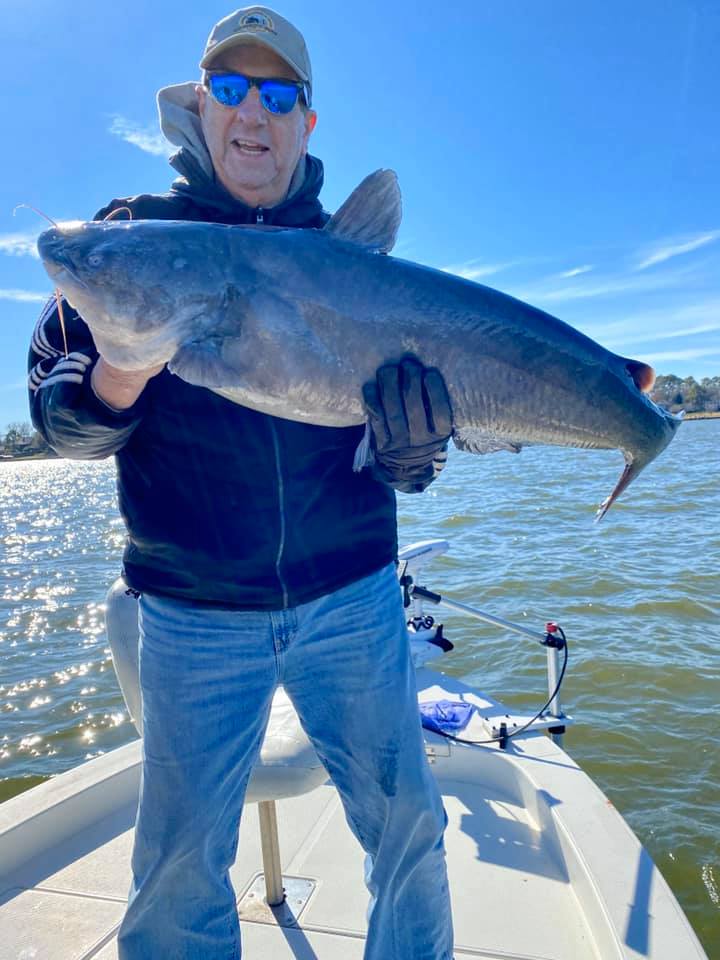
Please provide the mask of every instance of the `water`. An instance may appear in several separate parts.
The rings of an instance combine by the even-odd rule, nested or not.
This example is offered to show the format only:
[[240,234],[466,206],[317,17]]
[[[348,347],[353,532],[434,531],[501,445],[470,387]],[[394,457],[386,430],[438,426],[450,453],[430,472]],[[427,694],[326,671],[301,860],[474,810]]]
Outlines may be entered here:
[[[480,458],[454,453],[444,476],[424,496],[400,496],[400,543],[435,537],[451,540],[451,551],[428,568],[426,586],[540,630],[547,619],[559,620],[570,640],[570,668],[563,690],[563,705],[578,721],[566,737],[566,747],[619,808],[665,874],[711,957],[720,957],[720,766],[718,706],[720,671],[720,488],[720,421],[686,422],[666,453],[641,476],[598,526],[592,523],[593,507],[611,490],[622,468],[619,454],[541,448]],[[113,463],[45,461],[0,464],[0,800],[136,737],[114,676],[103,628],[103,594],[118,573],[124,533],[116,512]],[[520,710],[541,706],[545,687],[545,655],[541,647],[452,613],[442,616],[456,649],[442,661],[442,669],[488,690]]]

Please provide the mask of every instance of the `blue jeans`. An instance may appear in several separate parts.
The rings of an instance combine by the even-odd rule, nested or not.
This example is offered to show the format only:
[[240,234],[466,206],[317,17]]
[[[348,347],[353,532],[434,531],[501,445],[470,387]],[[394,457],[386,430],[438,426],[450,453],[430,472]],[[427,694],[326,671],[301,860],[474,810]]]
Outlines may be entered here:
[[133,878],[127,910],[118,935],[119,960],[237,960],[240,956],[240,931],[235,899],[228,872],[236,856],[240,818],[249,774],[260,749],[276,684],[282,683],[341,797],[348,824],[366,852],[366,883],[371,895],[364,960],[451,960],[452,924],[443,839],[447,818],[424,752],[414,676],[398,582],[392,565],[333,593],[294,608],[270,612],[238,611],[202,607],[154,595],[141,597],[140,677],[143,705],[143,772],[132,862]]

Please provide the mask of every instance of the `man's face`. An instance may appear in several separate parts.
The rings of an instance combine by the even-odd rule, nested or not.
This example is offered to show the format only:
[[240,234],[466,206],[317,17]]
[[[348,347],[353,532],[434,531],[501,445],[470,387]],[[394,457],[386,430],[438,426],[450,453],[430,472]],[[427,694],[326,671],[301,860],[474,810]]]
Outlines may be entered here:
[[[289,114],[272,114],[261,105],[258,88],[252,87],[239,107],[229,108],[216,102],[205,87],[199,85],[197,89],[202,129],[217,177],[232,195],[251,206],[274,206],[285,198],[295,169],[300,158],[305,155],[309,138],[317,120],[314,111],[302,109],[299,101]],[[219,57],[212,70],[264,78],[276,77],[294,80],[299,79],[290,66],[272,51],[260,45],[248,44],[234,49]]]

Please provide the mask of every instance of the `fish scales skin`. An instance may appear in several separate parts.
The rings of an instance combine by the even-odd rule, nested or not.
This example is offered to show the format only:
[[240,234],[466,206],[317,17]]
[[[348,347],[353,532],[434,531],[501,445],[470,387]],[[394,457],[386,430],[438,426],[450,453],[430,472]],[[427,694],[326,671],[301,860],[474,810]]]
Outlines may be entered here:
[[[622,479],[602,509],[669,443],[679,423],[641,392],[653,378],[650,368],[618,356],[555,317],[500,292],[447,273],[376,252],[393,246],[370,211],[356,238],[340,210],[323,231],[165,221],[139,221],[62,225],[42,234],[37,245],[48,272],[88,324],[100,352],[114,366],[131,371],[164,362],[181,377],[258,411],[307,423],[339,427],[365,422],[361,386],[374,378],[377,368],[410,354],[443,372],[453,408],[456,444],[475,453],[539,443],[590,448],[618,448],[628,464]],[[395,231],[400,215],[389,218]]]
[[[364,422],[361,385],[372,379],[378,367],[412,352],[425,364],[439,368],[447,381],[456,427],[476,429],[520,443],[544,443],[628,450],[637,444],[638,420],[649,443],[663,428],[666,420],[635,386],[625,369],[626,361],[554,317],[495,290],[412,262],[372,253],[319,230],[275,230],[167,221],[85,224],[77,234],[76,270],[95,248],[108,262],[103,278],[84,275],[90,292],[67,289],[71,300],[93,328],[93,317],[101,340],[114,335],[122,348],[117,353],[109,344],[104,352],[109,362],[128,368],[147,366],[149,345],[159,346],[164,360],[171,360],[183,344],[214,342],[229,377],[207,375],[205,385],[237,402],[274,415],[327,426],[346,426]],[[633,408],[632,428],[624,430],[614,413],[629,421],[627,410]],[[72,259],[72,240],[66,239],[66,250]]]
[[[243,373],[243,382],[220,390],[231,399],[282,416],[335,427],[364,422],[360,385],[372,379],[378,366],[412,352],[426,365],[438,367],[446,378],[456,426],[478,429],[517,442],[629,449],[636,445],[638,428],[643,425],[647,444],[662,438],[668,428],[657,407],[636,388],[625,368],[626,362],[561,321],[502,293],[449,274],[395,258],[367,253],[353,244],[340,242],[320,231],[280,231],[260,236],[237,234],[235,240],[236,271],[252,257],[260,281],[250,322],[238,322],[244,334],[222,354],[238,369],[241,353],[253,358]],[[628,419],[628,408],[633,410],[632,425],[624,432],[619,421]],[[271,371],[270,378],[259,378],[258,371]]]

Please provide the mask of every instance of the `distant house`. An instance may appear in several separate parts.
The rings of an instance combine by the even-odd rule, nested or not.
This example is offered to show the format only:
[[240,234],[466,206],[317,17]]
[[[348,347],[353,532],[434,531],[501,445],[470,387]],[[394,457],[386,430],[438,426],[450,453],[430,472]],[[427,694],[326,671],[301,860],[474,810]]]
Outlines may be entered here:
[[56,454],[48,445],[40,433],[34,431],[29,435],[20,433],[16,430],[10,430],[4,438],[0,438],[0,460],[9,460],[27,458],[55,458]]

